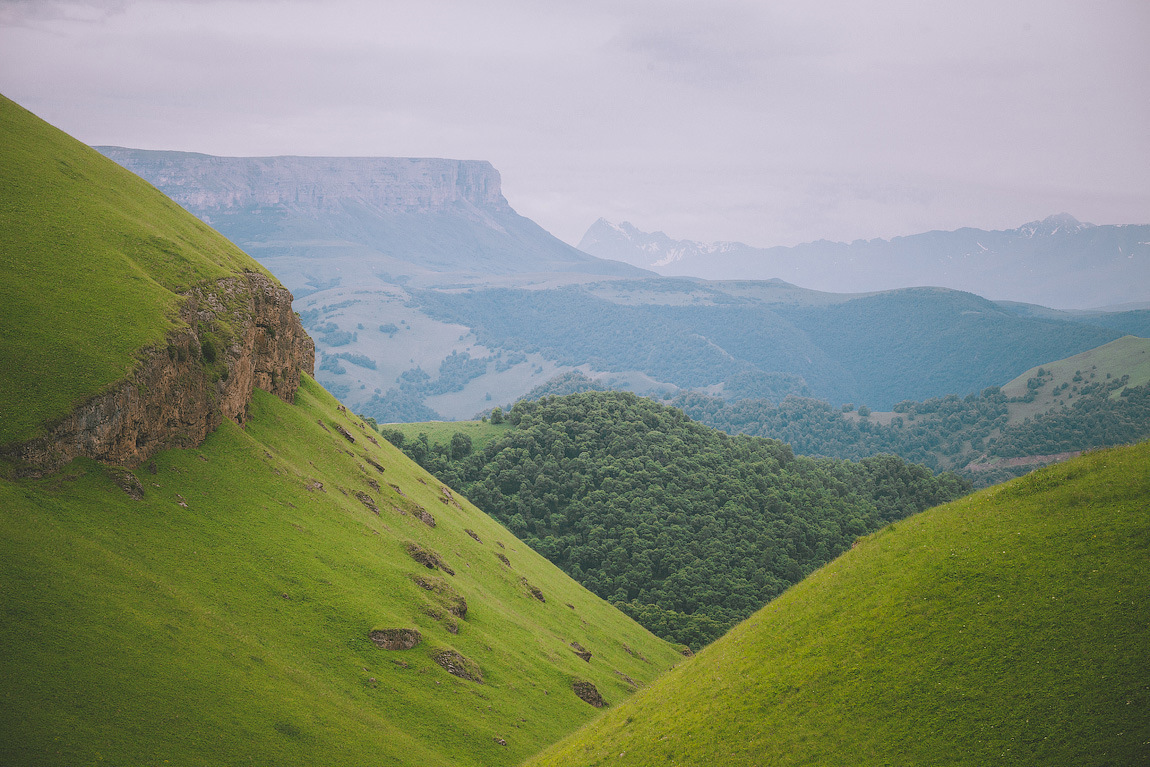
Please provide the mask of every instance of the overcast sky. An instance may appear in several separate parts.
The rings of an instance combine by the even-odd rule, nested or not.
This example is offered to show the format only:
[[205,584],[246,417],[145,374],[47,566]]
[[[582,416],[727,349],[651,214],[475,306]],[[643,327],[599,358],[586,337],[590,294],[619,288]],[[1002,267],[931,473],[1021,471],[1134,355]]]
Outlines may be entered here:
[[722,2],[447,0],[140,0],[72,2],[0,0],[0,91],[86,143],[236,155],[342,155],[425,156],[489,160],[502,172],[504,193],[515,208],[572,244],[600,216],[680,238],[743,241],[758,246],[879,237],[966,226],[1006,229],[1063,210],[1093,223],[1150,223],[1150,2],[1011,0],[944,2]]

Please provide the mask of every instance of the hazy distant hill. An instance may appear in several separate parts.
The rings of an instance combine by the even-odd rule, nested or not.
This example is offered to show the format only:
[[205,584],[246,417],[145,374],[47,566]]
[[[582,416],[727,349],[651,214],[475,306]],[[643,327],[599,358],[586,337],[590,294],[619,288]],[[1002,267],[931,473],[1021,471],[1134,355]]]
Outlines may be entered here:
[[695,276],[710,279],[781,279],[813,289],[838,292],[871,291],[929,285],[968,291],[994,299],[1007,299],[1067,309],[1081,309],[1150,300],[1150,225],[1095,226],[1063,213],[1004,232],[965,228],[950,232],[934,231],[910,236],[841,243],[822,240],[790,247],[759,248],[737,242],[704,243],[673,239],[661,232],[646,233],[626,222],[616,225],[601,219],[591,225],[578,248],[601,257],[619,260],[667,275]]
[[[501,193],[499,175],[489,163],[438,159],[358,158],[228,158],[104,147],[101,151],[147,179],[236,242],[296,294],[295,308],[316,343],[316,379],[354,410],[384,422],[467,418],[496,404],[509,404],[549,379],[576,370],[640,393],[695,387],[727,398],[764,397],[777,402],[790,393],[886,409],[899,400],[972,393],[1013,378],[1028,368],[1090,349],[1127,333],[1143,334],[1139,312],[1105,315],[1058,312],[1050,317],[1024,303],[1005,307],[953,290],[921,289],[859,295],[860,285],[848,284],[846,293],[828,293],[776,281],[710,282],[660,278],[633,265],[597,258],[566,245],[512,210]],[[1036,229],[1032,240],[1056,236]]]

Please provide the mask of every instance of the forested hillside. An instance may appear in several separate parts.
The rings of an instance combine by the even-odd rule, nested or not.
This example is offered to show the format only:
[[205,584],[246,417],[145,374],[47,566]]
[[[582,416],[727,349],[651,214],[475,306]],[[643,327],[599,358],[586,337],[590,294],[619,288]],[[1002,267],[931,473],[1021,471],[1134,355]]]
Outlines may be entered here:
[[516,403],[507,417],[516,428],[489,442],[482,450],[466,456],[466,444],[428,451],[425,442],[405,440],[398,432],[386,429],[383,434],[595,593],[614,602],[658,635],[698,648],[844,550],[860,535],[967,492],[970,484],[950,473],[941,476],[892,456],[874,456],[858,462],[798,457],[779,441],[743,436],[733,437],[693,421],[680,410],[623,392],[589,392]]
[[[1026,398],[1008,398],[998,386],[964,398],[955,395],[918,402],[908,401],[895,404],[896,415],[884,424],[866,414],[848,413],[817,400],[791,397],[776,405],[764,399],[732,402],[695,393],[682,394],[671,401],[694,419],[729,433],[769,437],[785,441],[799,454],[855,459],[880,453],[892,453],[937,471],[953,470],[972,480],[977,487],[986,486],[1032,470],[1041,460],[1018,464],[1009,459],[1053,456],[1107,446],[1133,443],[1150,437],[1150,384],[1125,388],[1126,378],[1085,382],[1076,387],[1066,405],[1010,424],[1009,406]],[[1034,393],[1050,385],[1042,376],[1030,379]]]

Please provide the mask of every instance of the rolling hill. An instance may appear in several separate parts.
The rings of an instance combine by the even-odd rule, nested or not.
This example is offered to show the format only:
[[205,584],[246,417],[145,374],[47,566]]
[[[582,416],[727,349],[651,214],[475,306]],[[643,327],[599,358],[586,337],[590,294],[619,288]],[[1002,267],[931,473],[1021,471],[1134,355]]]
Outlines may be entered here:
[[898,522],[859,541],[854,548],[803,581],[695,657],[560,744],[526,763],[532,767],[593,765],[1026,764],[1132,765],[1150,762],[1150,679],[1144,649],[1150,642],[1150,588],[1143,577],[1150,551],[1150,442],[1136,446],[1096,452]]
[[[0,763],[16,765],[129,764],[348,764],[491,765],[516,763],[591,718],[597,705],[614,705],[682,657],[678,651],[578,585],[366,428],[311,378],[311,347],[285,289],[250,259],[151,187],[7,100],[0,111],[5,144],[0,204],[5,270],[0,274],[4,449],[0,454],[0,681]],[[75,372],[90,364],[100,370],[86,379]]]

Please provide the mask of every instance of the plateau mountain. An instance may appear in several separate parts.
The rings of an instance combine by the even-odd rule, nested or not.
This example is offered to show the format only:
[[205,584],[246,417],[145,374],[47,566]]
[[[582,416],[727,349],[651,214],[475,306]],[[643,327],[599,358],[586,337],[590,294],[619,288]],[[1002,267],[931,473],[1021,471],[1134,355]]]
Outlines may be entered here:
[[[237,243],[295,293],[295,310],[316,342],[316,379],[354,411],[384,422],[466,419],[495,405],[509,404],[550,379],[575,371],[639,393],[699,390],[728,399],[763,397],[777,401],[791,394],[885,409],[902,400],[971,394],[1015,377],[1029,368],[1085,351],[1123,336],[1150,331],[1144,312],[1082,313],[1049,310],[1027,303],[998,304],[958,290],[919,287],[867,293],[850,280],[845,292],[831,293],[776,280],[721,281],[662,277],[621,261],[596,258],[562,243],[512,209],[501,192],[499,173],[487,162],[392,158],[233,158],[104,147],[100,151],[148,180]],[[1039,243],[1060,242],[1066,229],[1078,236],[1111,235],[1120,230],[1053,221],[1013,237]],[[1123,273],[1105,278],[1137,292],[1142,284]],[[899,257],[912,266],[922,259],[913,253]],[[1056,279],[1053,268],[1039,270],[1043,279]],[[823,271],[845,272],[835,262]]]
[[1008,299],[1064,309],[1083,309],[1150,301],[1150,225],[1094,226],[1062,213],[1009,230],[989,231],[972,228],[843,243],[822,240],[789,247],[756,247],[738,242],[706,243],[674,239],[661,232],[647,233],[626,222],[617,225],[600,218],[587,230],[578,248],[604,258],[616,259],[669,276],[690,276],[711,279],[780,279],[814,289],[833,292],[867,292],[919,286],[936,286],[971,292],[994,299]]

